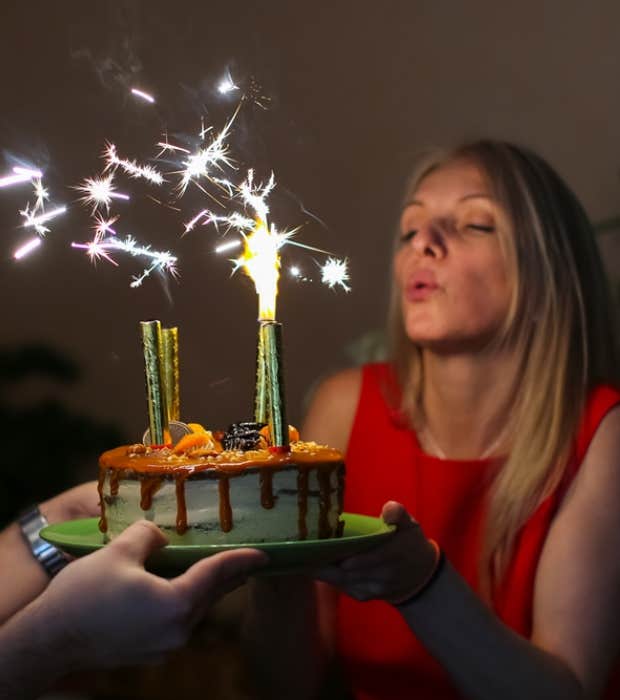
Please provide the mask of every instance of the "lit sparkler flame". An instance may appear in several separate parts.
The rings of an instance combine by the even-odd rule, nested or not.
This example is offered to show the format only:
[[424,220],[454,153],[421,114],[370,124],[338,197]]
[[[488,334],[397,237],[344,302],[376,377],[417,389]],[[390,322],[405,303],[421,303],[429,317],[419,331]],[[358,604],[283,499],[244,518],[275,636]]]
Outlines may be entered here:
[[268,230],[266,222],[257,219],[255,229],[245,237],[244,253],[236,260],[236,268],[242,267],[254,282],[259,300],[259,320],[275,320],[275,312],[278,280],[281,263],[279,251],[283,244],[282,237],[273,230]]
[[[218,215],[207,209],[201,211],[185,225],[185,232],[192,230],[198,223],[219,225],[223,223],[239,232],[243,238],[244,252],[234,263],[234,270],[241,268],[253,279],[259,298],[259,320],[275,320],[275,312],[277,289],[281,266],[280,251],[285,245],[291,245],[330,256],[321,268],[322,274],[322,282],[333,288],[338,284],[347,291],[351,291],[346,283],[349,279],[346,260],[338,260],[326,251],[291,240],[297,229],[281,233],[277,231],[273,224],[268,223],[269,208],[266,200],[276,185],[273,173],[265,184],[255,185],[253,170],[249,170],[246,179],[237,189],[237,194],[245,207],[254,211],[254,219],[236,211],[225,215]],[[240,245],[239,240],[217,246],[215,252],[220,253]],[[311,281],[303,275],[298,267],[292,267],[289,271],[294,278],[304,282]]]
[[280,274],[281,260],[279,251],[294,232],[278,233],[274,226],[268,224],[267,216],[269,211],[266,199],[275,186],[273,173],[266,184],[254,186],[252,170],[249,170],[246,181],[239,186],[239,193],[245,205],[253,209],[256,216],[254,228],[248,235],[242,231],[244,242],[244,251],[235,263],[235,269],[242,267],[254,282],[259,300],[259,320],[275,320],[276,302],[278,281]]
[[115,145],[111,143],[106,146],[104,154],[106,161],[106,166],[105,170],[112,168],[119,167],[126,173],[134,178],[142,178],[153,184],[159,185],[163,184],[164,179],[161,173],[151,165],[140,165],[134,160],[126,159],[119,157]]
[[117,192],[114,187],[113,182],[113,173],[105,177],[86,178],[81,185],[76,187],[77,190],[86,194],[79,199],[86,205],[93,204],[93,213],[95,213],[100,206],[104,206],[108,212],[112,199],[117,199],[130,200],[129,195]]

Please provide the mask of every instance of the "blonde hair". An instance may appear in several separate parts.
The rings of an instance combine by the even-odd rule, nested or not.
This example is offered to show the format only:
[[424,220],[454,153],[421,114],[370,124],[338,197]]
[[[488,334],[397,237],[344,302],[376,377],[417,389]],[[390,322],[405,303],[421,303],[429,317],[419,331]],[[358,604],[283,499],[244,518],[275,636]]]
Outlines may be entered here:
[[[498,236],[513,283],[511,304],[505,323],[494,343],[511,348],[518,361],[518,379],[509,426],[510,453],[491,483],[480,563],[481,583],[487,594],[505,571],[519,530],[539,505],[560,483],[565,471],[588,390],[597,382],[613,380],[615,349],[610,295],[590,222],[574,194],[545,161],[528,150],[504,142],[478,141],[450,151],[435,151],[418,164],[406,192],[413,192],[425,175],[447,163],[462,160],[475,163],[487,177],[494,196],[508,219],[498,227]],[[399,295],[393,284],[389,321],[390,356],[403,391],[401,408],[414,425],[420,418],[423,377],[422,351],[405,335]]]

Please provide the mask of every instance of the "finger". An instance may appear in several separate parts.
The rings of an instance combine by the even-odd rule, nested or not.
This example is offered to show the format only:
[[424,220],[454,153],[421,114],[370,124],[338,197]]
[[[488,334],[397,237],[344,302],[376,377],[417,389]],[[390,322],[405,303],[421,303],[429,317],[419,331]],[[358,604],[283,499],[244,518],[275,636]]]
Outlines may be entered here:
[[382,517],[385,523],[396,525],[398,529],[405,528],[416,524],[402,504],[394,501],[387,501],[382,508]]
[[134,523],[125,530],[104,549],[109,553],[120,553],[135,562],[143,565],[148,556],[168,543],[167,538],[156,525],[151,522],[145,520],[141,520]]
[[235,579],[244,580],[250,573],[263,566],[269,561],[268,556],[260,550],[245,548],[223,552],[201,560],[188,569],[185,573],[172,580],[171,584],[185,596],[191,605],[195,605],[202,599],[215,593],[229,581]]

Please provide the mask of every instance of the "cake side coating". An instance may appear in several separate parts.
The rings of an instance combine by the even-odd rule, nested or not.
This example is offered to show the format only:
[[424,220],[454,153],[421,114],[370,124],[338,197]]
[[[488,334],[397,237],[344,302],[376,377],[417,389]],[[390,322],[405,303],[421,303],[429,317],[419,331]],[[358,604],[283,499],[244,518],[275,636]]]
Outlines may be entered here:
[[202,455],[176,454],[170,449],[152,450],[139,445],[120,447],[106,452],[101,456],[99,487],[102,511],[100,528],[111,539],[134,521],[142,517],[152,520],[176,543],[231,543],[334,538],[342,533],[341,513],[343,508],[344,464],[340,451],[313,443],[298,441],[291,444],[290,452],[282,454],[263,449],[244,451],[231,450]]

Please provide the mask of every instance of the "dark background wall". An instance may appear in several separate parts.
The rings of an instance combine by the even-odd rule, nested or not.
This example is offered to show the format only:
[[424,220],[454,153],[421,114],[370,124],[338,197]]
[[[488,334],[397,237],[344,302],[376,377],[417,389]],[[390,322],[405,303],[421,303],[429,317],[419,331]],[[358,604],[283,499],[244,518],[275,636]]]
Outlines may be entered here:
[[[71,2],[4,2],[0,38],[1,134],[5,173],[18,156],[44,167],[53,198],[72,204],[77,195],[68,187],[99,171],[105,139],[115,142],[122,153],[145,160],[166,126],[172,132],[196,133],[203,113],[220,125],[233,108],[212,91],[227,67],[240,83],[254,75],[272,101],[267,112],[255,106],[245,110],[231,139],[241,168],[252,166],[264,177],[273,169],[279,185],[273,198],[273,218],[282,229],[303,225],[299,239],[349,258],[353,291],[349,294],[284,279],[279,298],[279,319],[284,323],[287,390],[291,423],[301,421],[303,395],[318,376],[348,362],[345,348],[370,329],[381,327],[386,295],[390,243],[403,182],[415,154],[424,147],[479,136],[506,138],[537,148],[567,178],[597,222],[614,217],[620,209],[620,40],[620,5],[614,0],[587,3],[414,0],[307,2]],[[65,385],[35,380],[22,383],[10,400],[23,404],[51,394],[76,411],[119,425],[131,440],[141,435],[146,419],[138,320],[154,317],[181,329],[183,415],[216,427],[251,414],[257,305],[251,284],[239,275],[231,278],[227,260],[212,254],[215,232],[205,229],[181,238],[183,217],[146,200],[146,187],[136,184],[133,204],[113,208],[123,215],[118,226],[157,247],[172,248],[179,257],[180,279],[165,287],[153,278],[130,290],[130,276],[143,268],[123,256],[117,269],[102,261],[95,269],[82,253],[69,248],[70,241],[90,239],[88,213],[76,204],[56,223],[42,248],[18,264],[9,259],[12,250],[25,236],[17,211],[26,201],[28,189],[0,190],[2,343],[7,347],[38,340],[70,356],[83,368],[81,382]],[[127,95],[132,84],[156,93],[159,105],[155,109]],[[602,237],[608,267],[614,270],[614,231]],[[284,260],[313,266],[312,257],[289,248]],[[198,191],[182,200],[185,213],[202,208]]]

